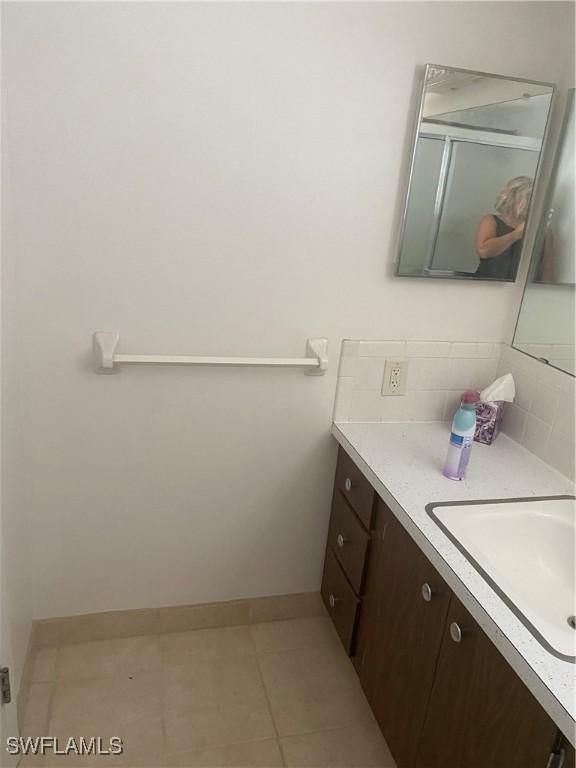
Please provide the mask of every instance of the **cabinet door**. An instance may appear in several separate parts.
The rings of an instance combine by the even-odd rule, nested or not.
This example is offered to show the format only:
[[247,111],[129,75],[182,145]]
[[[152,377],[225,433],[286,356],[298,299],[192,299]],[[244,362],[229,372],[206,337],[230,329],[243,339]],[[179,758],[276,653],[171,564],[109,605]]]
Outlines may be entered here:
[[445,768],[449,766],[461,766],[467,768],[542,768],[546,766],[556,733],[556,726],[473,618],[453,595],[444,634],[435,678],[417,758],[417,768]]
[[399,768],[411,768],[414,762],[419,738],[423,724],[451,595],[450,590],[386,505],[379,499],[377,508],[359,637],[358,668],[362,685],[386,740]]

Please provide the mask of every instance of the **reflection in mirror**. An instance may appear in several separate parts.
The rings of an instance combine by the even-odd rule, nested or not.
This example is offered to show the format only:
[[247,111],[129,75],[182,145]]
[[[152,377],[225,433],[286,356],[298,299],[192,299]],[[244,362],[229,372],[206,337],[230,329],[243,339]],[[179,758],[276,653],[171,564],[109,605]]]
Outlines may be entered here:
[[576,269],[574,208],[575,204],[574,151],[574,89],[569,94],[565,118],[545,207],[533,250],[529,277],[524,293],[513,344],[516,348],[574,375],[575,371],[574,353],[575,335],[574,321],[575,313],[575,273]]
[[442,277],[513,281],[516,276],[534,181],[536,176],[553,92],[553,85],[512,79],[460,69],[427,65],[401,235],[397,274],[404,276]]

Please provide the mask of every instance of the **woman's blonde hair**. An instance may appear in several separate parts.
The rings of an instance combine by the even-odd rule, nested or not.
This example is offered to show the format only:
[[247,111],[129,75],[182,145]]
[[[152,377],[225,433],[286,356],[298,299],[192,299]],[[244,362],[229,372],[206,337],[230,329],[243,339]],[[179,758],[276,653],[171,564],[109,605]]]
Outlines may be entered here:
[[533,181],[530,177],[524,176],[519,176],[510,180],[499,193],[494,206],[496,213],[500,214],[514,221],[521,221],[525,219],[528,211],[533,188]]

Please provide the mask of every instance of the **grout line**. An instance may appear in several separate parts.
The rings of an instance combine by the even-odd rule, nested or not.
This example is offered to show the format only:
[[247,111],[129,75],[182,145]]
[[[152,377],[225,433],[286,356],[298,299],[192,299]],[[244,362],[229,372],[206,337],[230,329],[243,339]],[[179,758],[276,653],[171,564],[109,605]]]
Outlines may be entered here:
[[160,690],[159,694],[160,706],[160,724],[162,736],[162,762],[164,763],[168,754],[168,745],[166,731],[165,704],[165,668],[164,659],[161,642],[161,634],[157,634],[158,649],[160,660]]
[[250,635],[256,651],[256,662],[262,686],[268,709],[276,736],[276,739],[280,753],[283,765],[286,768],[287,764],[285,755],[280,735],[274,716],[272,707],[261,666],[260,653],[258,650],[253,636],[252,625],[250,625]]

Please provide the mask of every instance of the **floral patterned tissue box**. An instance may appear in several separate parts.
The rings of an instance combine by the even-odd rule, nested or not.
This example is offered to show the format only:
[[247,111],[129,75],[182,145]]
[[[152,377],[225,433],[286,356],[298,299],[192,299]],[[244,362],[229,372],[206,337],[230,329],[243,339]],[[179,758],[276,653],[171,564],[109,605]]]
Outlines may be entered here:
[[499,433],[503,414],[504,404],[503,400],[489,403],[481,401],[475,402],[476,418],[476,424],[474,440],[479,443],[490,444],[494,441]]

